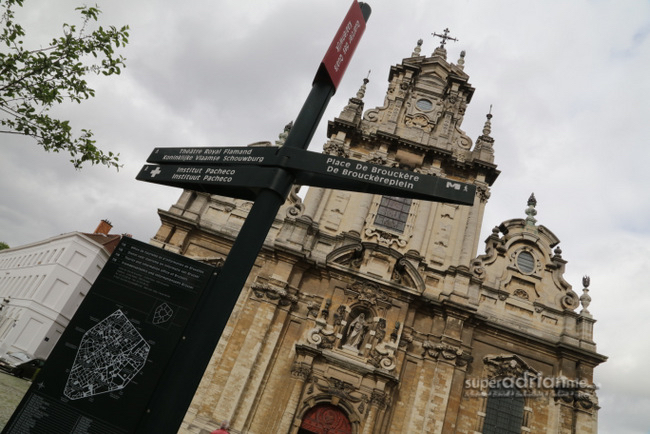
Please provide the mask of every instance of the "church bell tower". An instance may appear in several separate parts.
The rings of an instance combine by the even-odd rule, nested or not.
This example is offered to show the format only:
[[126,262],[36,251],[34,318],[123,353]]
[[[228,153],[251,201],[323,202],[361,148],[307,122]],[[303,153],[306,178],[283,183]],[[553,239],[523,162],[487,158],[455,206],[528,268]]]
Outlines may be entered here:
[[[593,337],[594,320],[587,309],[589,278],[584,279],[581,298],[563,278],[566,262],[562,257],[558,237],[535,220],[537,201],[531,196],[523,219],[510,219],[497,226],[485,242],[485,253],[478,254],[479,239],[485,207],[499,173],[495,163],[490,113],[480,136],[474,141],[462,130],[463,117],[474,92],[464,68],[465,52],[454,64],[448,60],[445,42],[450,39],[446,30],[441,43],[430,55],[423,55],[420,40],[410,56],[390,68],[384,105],[365,110],[364,99],[368,78],[328,127],[324,153],[445,178],[477,186],[473,205],[466,206],[310,187],[303,201],[295,190],[279,212],[185,418],[181,432],[206,434],[228,419],[233,433],[476,433],[596,433],[598,404],[592,370],[607,358],[597,353]],[[168,211],[159,211],[162,226],[150,243],[217,266],[225,257],[250,207],[251,202],[187,190]],[[270,142],[258,142],[250,146],[271,146]],[[287,130],[274,145],[282,145]]]
[[[475,145],[461,128],[464,115],[474,91],[464,70],[464,51],[456,65],[448,62],[444,45],[437,48],[429,58],[420,54],[423,41],[419,41],[412,55],[390,69],[388,80],[389,84],[383,106],[364,111],[364,96],[367,79],[339,116],[328,124],[328,141],[324,147],[326,153],[469,183],[477,186],[477,194],[473,206],[466,206],[312,188],[307,194],[303,217],[317,224],[320,232],[330,238],[335,251],[328,255],[332,263],[359,263],[359,272],[382,275],[388,270],[408,284],[437,298],[442,291],[451,297],[450,285],[445,282],[460,270],[468,270],[477,249],[484,208],[490,193],[490,187],[499,175],[494,162],[493,140],[490,136],[490,113],[485,124],[485,128]],[[434,273],[426,277],[416,270],[429,269]]]

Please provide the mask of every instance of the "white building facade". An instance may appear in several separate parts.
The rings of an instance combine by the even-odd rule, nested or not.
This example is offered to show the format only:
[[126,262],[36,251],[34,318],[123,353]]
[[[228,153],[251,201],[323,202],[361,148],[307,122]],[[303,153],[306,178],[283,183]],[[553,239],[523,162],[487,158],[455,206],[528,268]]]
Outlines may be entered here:
[[109,257],[114,247],[122,236],[98,232],[102,225],[94,234],[75,232],[64,234],[39,242],[0,251],[0,355],[13,351],[21,351],[40,358],[47,358],[59,338]]

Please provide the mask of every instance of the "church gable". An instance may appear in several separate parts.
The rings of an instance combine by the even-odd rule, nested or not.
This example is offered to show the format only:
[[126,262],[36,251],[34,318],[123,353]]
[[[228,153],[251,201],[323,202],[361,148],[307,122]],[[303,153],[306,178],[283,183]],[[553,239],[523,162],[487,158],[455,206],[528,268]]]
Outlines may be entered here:
[[471,273],[481,281],[479,301],[488,311],[500,305],[508,311],[524,318],[535,319],[554,324],[558,323],[557,316],[566,311],[574,311],[579,305],[580,301],[577,295],[563,278],[566,262],[562,258],[558,245],[559,240],[547,227],[535,225],[535,199],[533,194],[529,200],[526,219],[514,219],[506,221],[496,228],[486,242],[486,254],[478,257],[472,262]]

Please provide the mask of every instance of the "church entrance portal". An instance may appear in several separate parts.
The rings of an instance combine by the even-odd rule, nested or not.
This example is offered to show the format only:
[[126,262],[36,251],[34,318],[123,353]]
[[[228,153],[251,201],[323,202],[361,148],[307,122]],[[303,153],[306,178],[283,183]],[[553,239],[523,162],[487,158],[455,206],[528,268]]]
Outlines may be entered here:
[[339,408],[330,404],[319,404],[308,411],[303,418],[298,434],[352,434],[352,430],[350,422],[345,413]]

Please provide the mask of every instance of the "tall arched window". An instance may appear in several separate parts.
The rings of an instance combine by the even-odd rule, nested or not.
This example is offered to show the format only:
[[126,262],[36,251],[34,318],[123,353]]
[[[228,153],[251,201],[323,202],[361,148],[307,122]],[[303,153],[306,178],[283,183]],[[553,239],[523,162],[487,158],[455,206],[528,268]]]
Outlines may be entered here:
[[380,203],[375,220],[375,225],[381,227],[389,229],[396,232],[403,233],[405,228],[411,206],[412,200],[405,198],[387,196],[383,196]]
[[509,388],[499,382],[494,386],[489,389],[482,434],[521,434],[524,420],[524,397],[520,390],[513,385]]

